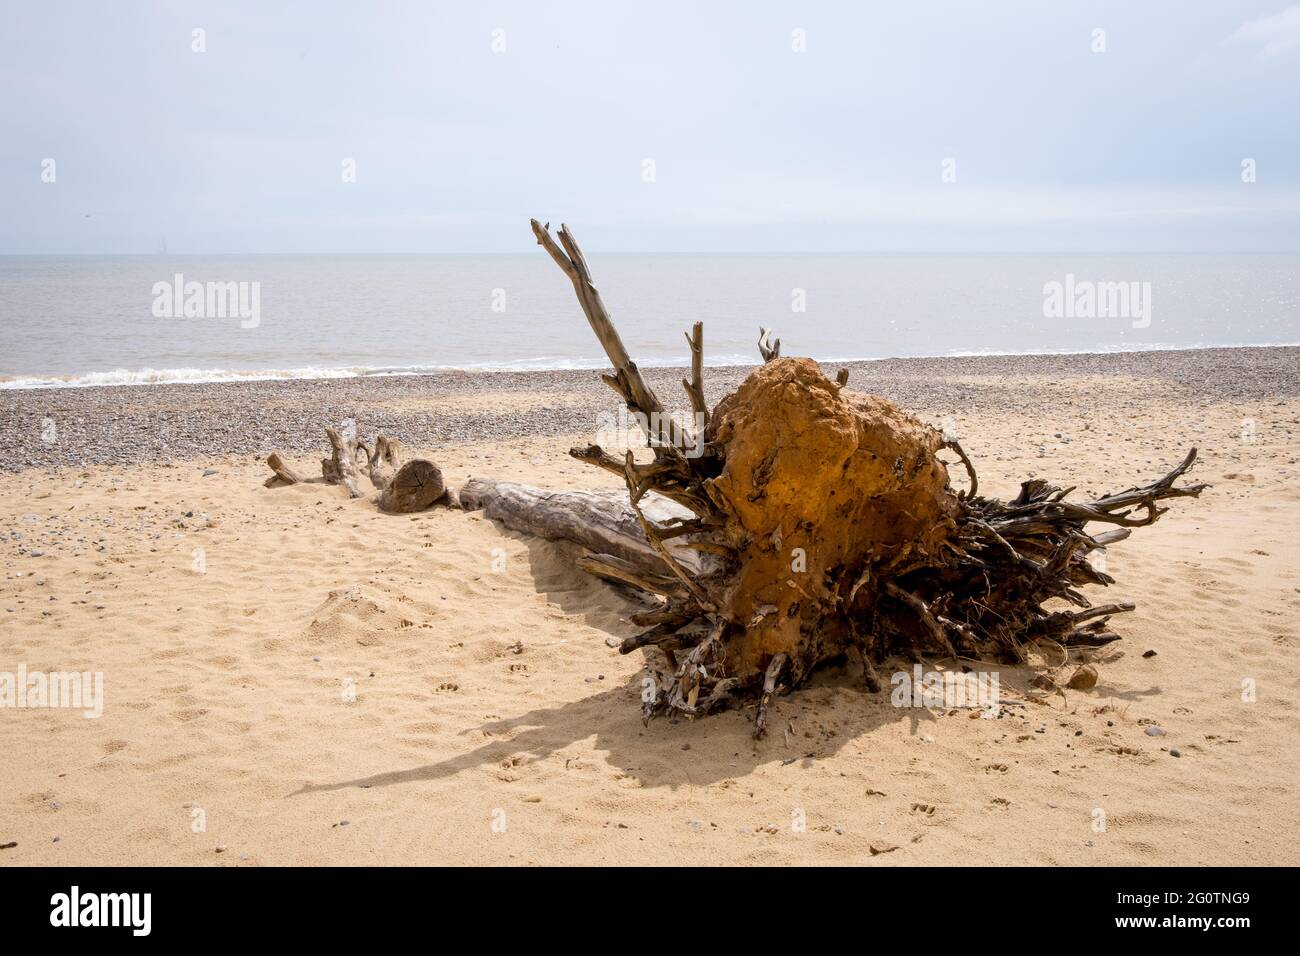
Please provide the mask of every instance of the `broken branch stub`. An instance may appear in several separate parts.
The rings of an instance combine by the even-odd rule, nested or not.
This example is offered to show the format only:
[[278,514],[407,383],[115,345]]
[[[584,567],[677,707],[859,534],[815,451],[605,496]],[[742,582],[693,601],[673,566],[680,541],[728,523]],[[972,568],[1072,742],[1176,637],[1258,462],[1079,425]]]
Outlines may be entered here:
[[291,485],[307,481],[304,477],[284,461],[279,451],[270,454],[266,460],[273,473],[264,483],[266,487],[275,487],[279,485]]

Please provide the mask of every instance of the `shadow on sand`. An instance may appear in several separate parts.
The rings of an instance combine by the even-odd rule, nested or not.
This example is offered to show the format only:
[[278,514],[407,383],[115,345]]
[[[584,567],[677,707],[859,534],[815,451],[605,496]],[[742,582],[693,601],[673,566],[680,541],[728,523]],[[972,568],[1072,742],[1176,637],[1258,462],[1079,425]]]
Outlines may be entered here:
[[[893,707],[888,683],[881,693],[871,694],[844,667],[821,668],[808,683],[775,702],[767,740],[752,740],[753,707],[747,705],[696,721],[663,716],[644,726],[640,716],[641,679],[650,673],[644,668],[621,685],[577,700],[537,709],[461,731],[460,737],[487,736],[479,746],[438,762],[334,782],[305,785],[291,796],[356,788],[371,788],[438,781],[478,768],[493,768],[509,757],[525,753],[535,763],[595,735],[592,749],[605,753],[607,762],[647,787],[699,786],[744,776],[764,765],[808,762],[833,755],[847,746],[870,749],[862,739],[884,726],[907,720],[909,734],[918,735],[938,718],[924,707]],[[503,530],[503,536],[526,545],[533,583],[540,595],[593,628],[620,639],[638,630],[626,618],[640,606],[627,591],[617,591],[574,567],[575,548]],[[1021,698],[1037,670],[979,665],[976,670],[997,670],[1002,686]],[[1160,692],[1154,687],[1148,691],[1110,692],[1126,700]],[[617,653],[601,647],[595,653]]]

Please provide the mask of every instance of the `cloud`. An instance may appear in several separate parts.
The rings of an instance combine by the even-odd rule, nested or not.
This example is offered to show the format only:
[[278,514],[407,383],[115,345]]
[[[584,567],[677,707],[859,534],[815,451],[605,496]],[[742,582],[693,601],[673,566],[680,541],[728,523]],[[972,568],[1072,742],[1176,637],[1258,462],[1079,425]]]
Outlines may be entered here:
[[1258,56],[1265,58],[1279,56],[1300,48],[1300,3],[1287,8],[1279,13],[1245,22],[1228,38],[1227,42],[1263,43]]

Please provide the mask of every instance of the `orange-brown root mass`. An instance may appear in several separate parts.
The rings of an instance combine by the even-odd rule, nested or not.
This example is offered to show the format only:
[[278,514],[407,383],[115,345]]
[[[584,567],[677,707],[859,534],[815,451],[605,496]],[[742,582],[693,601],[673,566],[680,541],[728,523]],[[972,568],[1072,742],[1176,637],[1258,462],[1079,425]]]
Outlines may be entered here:
[[[784,357],[765,364],[717,406],[709,440],[723,447],[721,474],[705,483],[710,498],[727,517],[724,540],[738,555],[737,569],[719,596],[720,612],[739,625],[728,643],[725,669],[734,675],[761,672],[776,653],[787,653],[795,682],[820,659],[840,653],[848,635],[845,610],[851,600],[870,602],[889,569],[907,561],[924,561],[935,556],[955,526],[960,504],[949,485],[946,467],[936,456],[942,440],[938,432],[881,398],[844,392],[809,359]],[[864,581],[855,596],[848,592],[858,580]]]

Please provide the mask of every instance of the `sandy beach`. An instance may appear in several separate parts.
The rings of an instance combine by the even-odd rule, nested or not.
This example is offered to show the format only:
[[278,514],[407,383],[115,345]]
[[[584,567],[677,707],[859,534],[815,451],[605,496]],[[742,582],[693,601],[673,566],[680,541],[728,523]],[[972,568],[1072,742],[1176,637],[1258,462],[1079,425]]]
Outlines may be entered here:
[[[1101,681],[1092,690],[1034,694],[1035,668],[1001,669],[1006,704],[992,720],[966,710],[899,708],[831,668],[773,704],[772,734],[756,744],[744,711],[643,725],[637,711],[643,652],[620,656],[605,641],[635,634],[629,598],[574,568],[575,548],[510,533],[479,514],[441,508],[397,517],[327,484],[264,488],[266,453],[277,449],[313,475],[326,448],[320,427],[352,417],[363,436],[382,430],[439,464],[453,490],[471,476],[495,476],[551,488],[619,488],[618,479],[567,457],[569,446],[591,443],[598,416],[617,407],[594,371],[470,374],[0,392],[0,672],[102,671],[103,716],[44,707],[0,708],[0,864],[849,864],[1296,865],[1300,856],[1286,835],[1299,826],[1300,550],[1300,349],[1280,347],[1097,355],[894,360],[850,365],[850,388],[883,394],[926,421],[955,427],[987,493],[1011,498],[1034,475],[1094,496],[1158,477],[1198,446],[1195,477],[1213,486],[1108,552],[1116,585],[1088,596],[1138,604],[1114,622],[1123,640],[1094,652]],[[737,385],[748,368],[707,369],[710,403]],[[648,374],[662,394],[680,395],[680,369]]]

